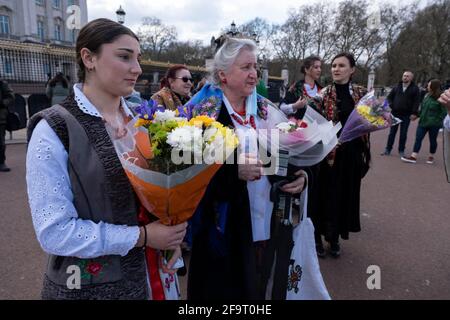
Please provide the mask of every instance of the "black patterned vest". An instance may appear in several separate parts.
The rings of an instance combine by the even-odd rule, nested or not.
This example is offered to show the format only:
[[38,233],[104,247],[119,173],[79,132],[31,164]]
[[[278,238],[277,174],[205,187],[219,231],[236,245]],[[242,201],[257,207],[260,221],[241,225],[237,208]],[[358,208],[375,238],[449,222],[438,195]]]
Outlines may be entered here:
[[[113,146],[102,119],[82,112],[71,94],[60,106],[56,105],[33,116],[30,121],[28,128],[28,141],[36,125],[41,119],[45,119],[58,136],[69,155],[68,164],[68,169],[74,200],[73,202],[79,218],[93,221],[97,223],[101,221],[112,224],[134,226],[138,225],[137,214],[138,210],[136,197]],[[72,257],[50,255],[47,268],[42,295],[43,299],[145,299],[149,297],[144,252],[139,248],[133,248],[126,256],[112,255],[104,256],[91,259],[83,259]],[[72,273],[67,273],[69,267],[75,265],[81,268],[81,289],[69,289],[67,282]]]

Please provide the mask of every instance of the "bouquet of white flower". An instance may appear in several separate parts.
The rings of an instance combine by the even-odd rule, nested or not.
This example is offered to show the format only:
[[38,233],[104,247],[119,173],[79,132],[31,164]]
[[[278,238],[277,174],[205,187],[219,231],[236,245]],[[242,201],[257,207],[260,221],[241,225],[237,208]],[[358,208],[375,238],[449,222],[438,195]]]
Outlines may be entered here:
[[269,106],[267,120],[263,121],[262,125],[258,132],[259,141],[262,146],[273,154],[277,154],[281,150],[289,153],[289,163],[298,166],[309,166],[319,162],[335,147],[338,142],[336,134],[342,128],[340,124],[334,125],[313,109],[308,107],[302,120],[298,120],[294,118],[287,118],[284,113],[274,106]]

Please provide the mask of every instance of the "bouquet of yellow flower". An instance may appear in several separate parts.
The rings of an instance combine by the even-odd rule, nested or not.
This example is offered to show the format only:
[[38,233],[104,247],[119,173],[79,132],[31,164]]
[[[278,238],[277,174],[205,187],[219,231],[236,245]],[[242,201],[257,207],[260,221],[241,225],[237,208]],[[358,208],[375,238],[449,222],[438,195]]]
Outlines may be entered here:
[[352,112],[343,128],[339,139],[339,143],[343,143],[377,130],[381,130],[400,123],[402,121],[393,116],[389,107],[387,100],[383,99],[377,98],[373,90],[362,97]]
[[141,202],[146,209],[160,219],[161,223],[168,225],[178,224],[188,220],[193,214],[204,193],[209,182],[215,173],[232,153],[239,143],[238,139],[233,130],[207,116],[190,117],[183,108],[173,111],[159,107],[154,100],[144,102],[135,109],[137,117],[130,121],[127,126],[128,134],[124,137],[113,141],[125,171]]
[[[227,160],[239,143],[234,131],[211,118],[206,116],[192,117],[191,109],[180,107],[177,111],[166,110],[154,101],[144,101],[133,110],[138,115],[127,123],[127,133],[122,137],[112,139],[119,158],[132,186],[146,211],[141,208],[138,218],[140,224],[147,224],[153,220],[147,214],[146,210],[166,225],[175,225],[187,221],[194,213],[205,192],[210,181],[222,164]],[[157,250],[146,247],[145,253],[152,295],[152,299],[159,300],[178,299],[180,295],[177,277],[163,272],[158,261],[160,256],[169,261],[173,252],[169,250],[163,251],[161,256]],[[182,266],[177,264],[177,268]]]

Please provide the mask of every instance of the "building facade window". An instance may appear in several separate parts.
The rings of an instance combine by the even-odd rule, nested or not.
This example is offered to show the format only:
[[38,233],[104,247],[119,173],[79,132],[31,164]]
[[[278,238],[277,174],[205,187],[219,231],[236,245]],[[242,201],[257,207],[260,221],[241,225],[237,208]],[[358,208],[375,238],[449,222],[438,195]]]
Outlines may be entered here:
[[43,70],[45,75],[50,75],[51,77],[51,71],[50,64],[48,63],[44,63],[43,66]]
[[10,25],[9,16],[4,15],[0,15],[0,33],[3,34],[10,34]]
[[54,36],[55,40],[60,41],[62,40],[61,27],[61,26],[58,21],[55,21],[55,25]]
[[3,61],[3,70],[4,74],[9,75],[13,74],[13,69],[11,61],[8,59],[4,58]]
[[75,0],[68,0],[68,6],[75,5],[76,5],[76,4]]
[[35,4],[41,6],[45,5],[44,4],[44,0],[35,0]]
[[38,20],[37,23],[37,33],[40,40],[43,41],[45,40],[45,35],[44,22],[40,20]]
[[62,8],[61,7],[61,0],[52,0],[52,4],[53,8],[58,9]]

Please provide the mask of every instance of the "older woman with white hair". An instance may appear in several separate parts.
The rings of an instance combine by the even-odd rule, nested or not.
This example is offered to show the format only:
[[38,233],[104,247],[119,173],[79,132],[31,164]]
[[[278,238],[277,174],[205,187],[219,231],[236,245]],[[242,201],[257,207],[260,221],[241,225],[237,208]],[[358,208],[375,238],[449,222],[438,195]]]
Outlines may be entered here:
[[[256,141],[256,130],[267,114],[268,100],[256,94],[257,72],[256,46],[253,40],[228,38],[216,53],[210,74],[210,81],[191,100],[186,106],[195,115],[208,115],[215,118],[224,125],[235,128],[240,140],[240,146],[235,155],[233,164],[225,163],[217,173],[211,182],[191,224],[193,235],[192,254],[189,267],[188,292],[188,299],[197,300],[222,299],[264,299],[264,290],[260,276],[262,264],[262,252],[267,241],[271,236],[270,227],[273,208],[273,203],[269,200],[271,185],[263,170],[262,162],[258,158],[258,147]],[[294,194],[300,193],[305,185],[305,178],[302,171],[297,171],[298,178],[283,187],[282,191]]]

